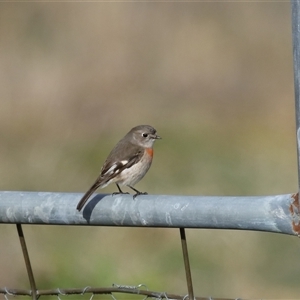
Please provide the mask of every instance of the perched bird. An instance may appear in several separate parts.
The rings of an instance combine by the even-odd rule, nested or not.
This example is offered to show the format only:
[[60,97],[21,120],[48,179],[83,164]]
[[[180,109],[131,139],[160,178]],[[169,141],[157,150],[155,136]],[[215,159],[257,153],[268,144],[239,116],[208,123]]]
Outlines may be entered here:
[[153,147],[154,143],[157,139],[161,139],[161,137],[157,135],[156,131],[152,126],[146,125],[140,125],[133,128],[117,143],[108,156],[101,170],[100,174],[92,186],[84,195],[77,205],[77,210],[80,211],[83,207],[89,198],[95,191],[96,189],[105,187],[111,183],[115,183],[117,185],[119,192],[113,194],[124,194],[119,185],[126,185],[137,193],[133,195],[134,199],[137,195],[144,194],[148,194],[139,191],[133,187],[138,182],[142,179],[149,169],[151,165],[153,157]]

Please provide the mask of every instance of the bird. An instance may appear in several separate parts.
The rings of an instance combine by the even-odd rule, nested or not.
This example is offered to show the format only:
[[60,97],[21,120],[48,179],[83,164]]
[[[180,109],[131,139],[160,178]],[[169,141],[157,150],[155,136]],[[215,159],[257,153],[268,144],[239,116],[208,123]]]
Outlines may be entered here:
[[120,140],[110,152],[101,169],[100,174],[90,188],[84,195],[79,202],[77,206],[77,210],[80,211],[93,193],[99,188],[103,188],[112,183],[116,184],[118,191],[112,194],[128,194],[130,193],[125,193],[121,190],[120,185],[123,185],[128,187],[135,191],[133,198],[141,194],[148,194],[145,192],[141,192],[134,188],[133,186],[143,178],[149,169],[151,165],[154,153],[153,148],[155,141],[161,138],[153,127],[149,125],[140,125],[135,127],[134,127]]

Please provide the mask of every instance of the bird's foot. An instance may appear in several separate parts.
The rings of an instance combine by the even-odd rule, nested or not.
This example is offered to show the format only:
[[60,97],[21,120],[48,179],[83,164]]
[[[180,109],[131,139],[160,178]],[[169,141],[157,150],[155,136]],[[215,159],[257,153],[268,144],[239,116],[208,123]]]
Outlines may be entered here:
[[148,195],[148,193],[146,192],[137,192],[137,193],[133,195],[133,199],[134,199],[139,195]]

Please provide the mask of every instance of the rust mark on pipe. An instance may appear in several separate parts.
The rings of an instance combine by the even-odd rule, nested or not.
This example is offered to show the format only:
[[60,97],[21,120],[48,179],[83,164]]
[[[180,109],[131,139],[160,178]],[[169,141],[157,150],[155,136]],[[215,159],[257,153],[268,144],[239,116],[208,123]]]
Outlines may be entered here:
[[[295,213],[299,213],[299,193],[295,193],[297,194],[294,194],[291,196],[294,200],[291,204],[289,209],[292,215]],[[296,212],[295,210],[296,207]]]
[[293,201],[290,205],[289,208],[292,218],[292,226],[293,230],[298,236],[299,238],[300,234],[300,217],[299,219],[300,213],[299,197],[299,193],[297,193],[292,195]]

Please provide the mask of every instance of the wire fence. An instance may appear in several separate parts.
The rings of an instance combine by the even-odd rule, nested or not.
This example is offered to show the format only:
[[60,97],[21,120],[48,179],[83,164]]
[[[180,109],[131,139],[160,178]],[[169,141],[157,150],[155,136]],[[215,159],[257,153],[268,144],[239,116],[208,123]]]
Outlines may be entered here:
[[[194,295],[185,228],[202,228],[252,230],[271,232],[297,236],[300,236],[300,210],[298,193],[260,197],[211,197],[153,195],[140,196],[138,201],[128,201],[129,195],[98,195],[92,198],[81,213],[75,211],[75,205],[82,195],[69,193],[0,192],[0,223],[7,224],[15,224],[17,230],[30,284],[30,289],[19,289],[4,287],[0,287],[0,292],[6,300],[16,296],[28,296],[35,300],[43,296],[55,296],[59,300],[64,296],[75,295],[88,295],[90,300],[96,295],[105,295],[114,300],[121,294],[129,294],[137,299],[167,299],[230,300],[225,298],[195,297]],[[66,289],[62,288],[43,290],[37,289],[24,234],[22,228],[22,224],[82,225],[146,227],[158,227],[179,228],[187,286],[187,295],[179,295],[149,290],[145,283],[132,286],[114,284],[110,287],[90,287]],[[298,165],[299,170],[300,135],[300,0],[291,0],[292,16],[293,44],[297,139]],[[222,209],[215,209],[222,206]],[[59,211],[55,207],[60,207]]]
[[[86,287],[82,289],[77,288],[71,289],[58,289],[60,288],[45,290],[37,290],[36,293],[37,297],[44,296],[57,296],[59,300],[61,296],[80,295],[89,295],[89,300],[93,299],[95,295],[108,295],[110,299],[117,300],[121,294],[130,294],[132,299],[146,299],[150,298],[157,299],[164,299],[169,300],[174,299],[182,299],[187,300],[189,296],[188,295],[180,295],[172,294],[164,292],[150,291],[146,285],[142,284],[135,286],[130,286],[114,284],[113,283],[112,287],[98,288]],[[30,290],[0,288],[0,293],[4,294],[8,300],[9,296],[32,296],[32,291]],[[229,299],[221,298],[203,297],[194,297],[194,299],[199,300],[231,300]],[[136,296],[136,298],[132,298],[132,296]],[[241,298],[238,299],[242,300]]]

